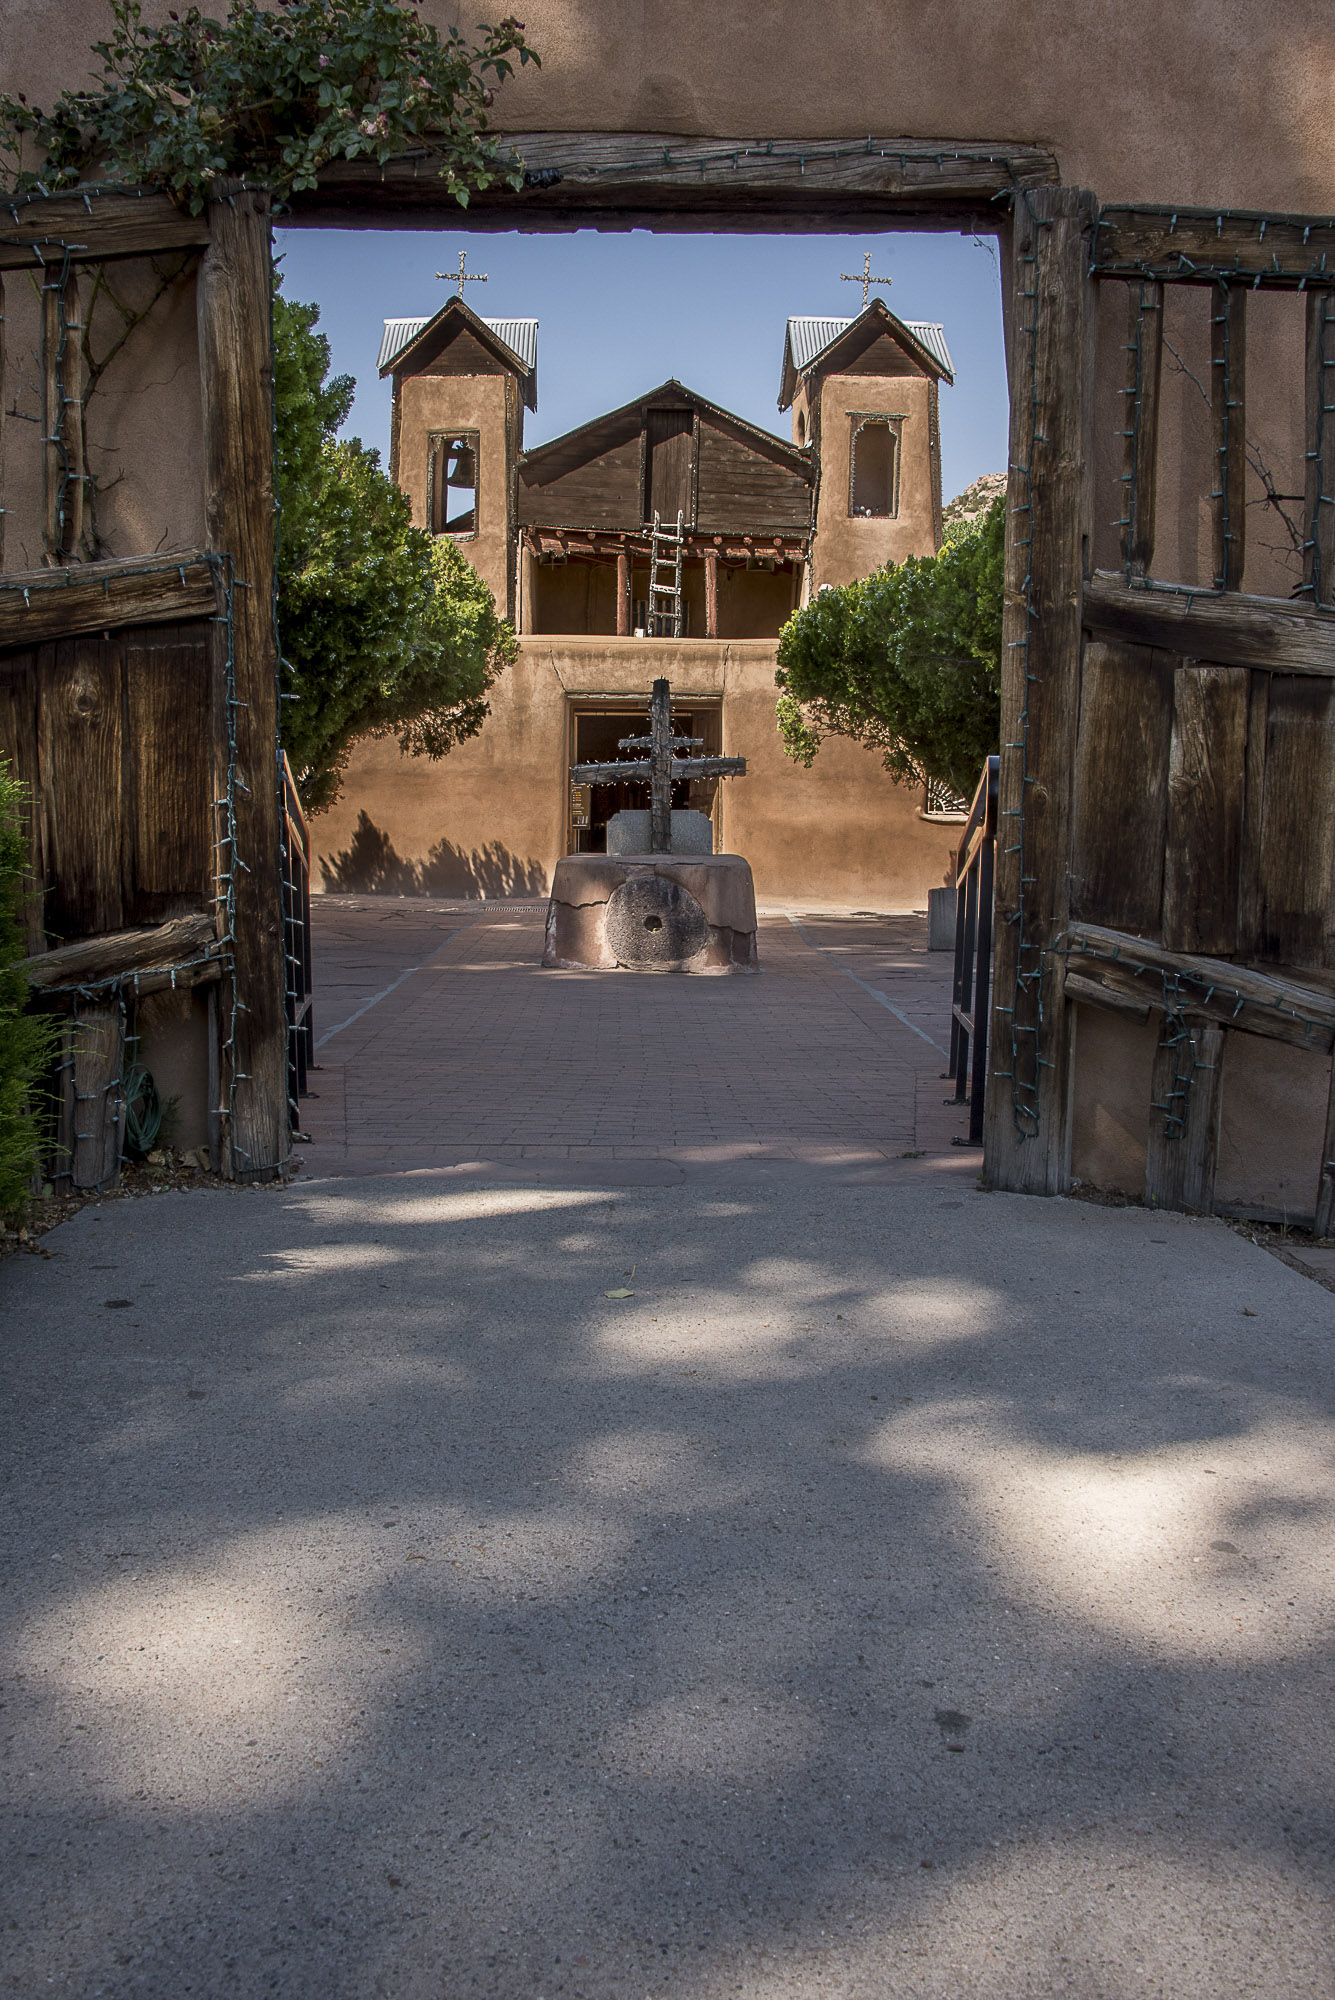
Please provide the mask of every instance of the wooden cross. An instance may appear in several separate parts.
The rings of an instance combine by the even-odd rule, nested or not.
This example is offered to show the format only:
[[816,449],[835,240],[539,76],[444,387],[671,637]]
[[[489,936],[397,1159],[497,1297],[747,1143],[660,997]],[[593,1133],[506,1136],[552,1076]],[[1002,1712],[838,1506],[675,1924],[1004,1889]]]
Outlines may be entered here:
[[746,774],[746,759],[738,757],[695,757],[678,755],[678,751],[701,748],[704,739],[677,737],[673,732],[669,681],[665,678],[654,680],[650,708],[650,735],[620,739],[620,749],[649,751],[648,756],[632,760],[573,765],[570,777],[575,784],[621,783],[629,780],[649,783],[651,802],[651,853],[668,855],[671,851],[671,791],[674,781]]
[[458,285],[460,298],[463,298],[463,285],[469,281],[488,282],[488,274],[468,273],[466,269],[466,251],[461,249],[459,253],[459,268],[457,274],[436,272],[436,279]]
[[890,286],[894,281],[887,277],[874,277],[870,271],[871,256],[869,250],[864,256],[864,269],[862,274],[840,274],[842,282],[854,282],[862,284],[862,310],[866,308],[870,285],[874,283]]

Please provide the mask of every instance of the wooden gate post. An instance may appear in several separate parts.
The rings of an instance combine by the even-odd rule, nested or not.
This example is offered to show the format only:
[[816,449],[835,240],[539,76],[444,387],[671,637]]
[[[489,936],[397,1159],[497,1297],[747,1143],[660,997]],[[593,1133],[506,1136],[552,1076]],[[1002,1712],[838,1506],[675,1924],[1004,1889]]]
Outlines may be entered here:
[[1046,1194],[1064,1192],[1069,1177],[1068,1038],[1062,967],[1050,954],[1069,912],[1068,862],[1079,687],[1092,308],[1091,256],[1096,204],[1081,190],[1045,186],[1016,194],[1012,245],[1011,409],[1005,604],[1003,622],[1001,751],[996,876],[996,954],[985,1134],[985,1180],[992,1188]]
[[[275,527],[272,382],[270,213],[268,195],[235,188],[208,203],[209,243],[203,254],[198,283],[198,316],[205,450],[207,547],[231,566],[231,622],[216,625],[218,653],[220,911],[230,928],[234,975],[218,1009],[221,1046],[219,1122],[225,1172],[239,1179],[268,1178],[284,1171],[290,1155],[279,798],[277,644],[274,610]],[[232,686],[228,695],[226,678],[228,633],[232,645]]]

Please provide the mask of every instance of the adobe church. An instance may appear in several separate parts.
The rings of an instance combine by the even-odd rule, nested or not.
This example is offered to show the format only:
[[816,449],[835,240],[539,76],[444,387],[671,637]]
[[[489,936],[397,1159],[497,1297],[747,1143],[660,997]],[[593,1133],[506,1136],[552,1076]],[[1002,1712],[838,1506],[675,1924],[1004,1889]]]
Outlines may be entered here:
[[339,803],[314,826],[326,888],[490,897],[545,894],[560,856],[603,848],[611,814],[647,803],[643,784],[574,786],[572,766],[618,757],[617,741],[643,724],[654,679],[670,679],[678,731],[703,740],[705,755],[745,755],[750,775],[728,786],[710,779],[677,786],[673,802],[711,815],[716,849],[748,857],[760,900],[911,911],[945,880],[959,825],[954,803],[891,782],[875,752],[830,739],[809,771],[786,758],[775,722],[777,637],[787,619],[818,590],[940,546],[942,510],[938,397],[953,368],[941,325],[901,321],[876,297],[856,317],[789,319],[777,401],[791,416],[791,443],[715,405],[674,379],[553,441],[525,450],[524,417],[537,406],[537,321],[483,319],[455,295],[431,318],[386,321],[379,367],[393,382],[390,470],[424,529],[454,537],[515,626],[521,654],[491,691],[491,714],[478,736],[438,762],[403,755],[393,741],[365,741],[354,750]]

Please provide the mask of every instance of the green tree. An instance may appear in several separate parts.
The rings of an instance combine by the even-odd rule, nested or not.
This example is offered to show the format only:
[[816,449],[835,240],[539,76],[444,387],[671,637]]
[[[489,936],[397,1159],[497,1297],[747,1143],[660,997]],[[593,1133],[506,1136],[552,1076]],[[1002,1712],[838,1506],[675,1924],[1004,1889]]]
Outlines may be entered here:
[[55,1032],[54,1023],[26,1011],[29,985],[18,963],[25,951],[20,917],[28,885],[24,814],[28,804],[25,789],[15,780],[7,764],[0,759],[0,1217],[17,1222],[24,1213],[40,1148],[39,1085],[51,1058]]
[[452,26],[443,36],[401,0],[232,0],[221,22],[192,5],[158,25],[144,26],[140,0],[108,0],[113,32],[92,47],[103,68],[93,87],[64,91],[47,113],[20,96],[0,95],[0,153],[9,155],[7,178],[14,193],[44,193],[105,179],[162,188],[197,213],[218,178],[242,177],[281,198],[316,186],[320,169],[335,159],[369,158],[380,163],[409,151],[435,165],[448,190],[465,206],[470,192],[498,179],[519,187],[523,165],[488,135],[486,114],[496,85],[537,56],[523,41],[522,23],[507,18],[472,45]]
[[448,536],[434,537],[412,526],[409,501],[381,469],[377,451],[335,437],[351,406],[355,383],[346,375],[328,380],[329,345],[316,330],[318,307],[288,301],[278,291],[274,303],[276,470],[279,491],[278,612],[281,649],[282,735],[306,808],[318,812],[333,802],[352,743],[361,736],[396,736],[404,750],[437,759],[478,730],[489,711],[485,697],[497,674],[518,652],[511,626],[498,616],[491,592]]
[[809,767],[827,735],[846,736],[881,752],[885,768],[897,782],[935,781],[966,798],[972,793],[986,757],[998,748],[1005,502],[999,497],[978,520],[957,531],[935,557],[912,557],[850,584],[823,590],[784,626],[778,648],[778,724],[788,755]]

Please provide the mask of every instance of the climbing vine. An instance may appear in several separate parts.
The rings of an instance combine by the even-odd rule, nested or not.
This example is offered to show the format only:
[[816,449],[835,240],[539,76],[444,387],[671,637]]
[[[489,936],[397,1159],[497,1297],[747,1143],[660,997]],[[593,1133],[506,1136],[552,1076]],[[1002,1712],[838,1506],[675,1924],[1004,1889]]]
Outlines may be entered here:
[[44,193],[106,180],[162,189],[197,213],[218,178],[242,178],[282,199],[316,186],[320,169],[337,160],[370,159],[382,164],[407,152],[427,157],[459,204],[497,180],[519,186],[523,170],[487,131],[487,115],[496,85],[538,56],[523,40],[523,23],[508,17],[471,44],[453,26],[443,35],[398,0],[232,0],[224,21],[191,6],[158,26],[144,25],[140,0],[109,0],[113,32],[93,48],[103,67],[92,88],[64,91],[48,113],[19,96],[0,94],[0,172],[13,193]]

